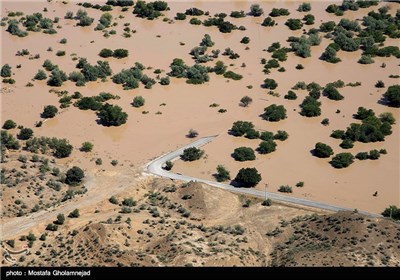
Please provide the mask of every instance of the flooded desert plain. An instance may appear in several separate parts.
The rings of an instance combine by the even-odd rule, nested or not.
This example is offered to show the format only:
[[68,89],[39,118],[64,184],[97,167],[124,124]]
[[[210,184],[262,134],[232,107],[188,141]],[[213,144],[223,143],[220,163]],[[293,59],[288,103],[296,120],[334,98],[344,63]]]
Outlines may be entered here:
[[[198,132],[197,138],[213,135],[219,136],[201,149],[205,151],[202,158],[192,162],[176,160],[171,171],[198,178],[215,180],[216,167],[221,164],[229,171],[233,180],[241,168],[255,167],[263,178],[254,188],[263,190],[267,183],[269,192],[277,192],[281,185],[290,185],[293,191],[287,195],[380,214],[389,205],[400,205],[400,133],[399,129],[400,113],[398,106],[390,106],[383,96],[388,89],[399,84],[399,52],[388,56],[368,55],[374,62],[369,64],[359,63],[365,45],[371,44],[379,48],[399,45],[398,37],[375,33],[377,42],[357,41],[354,51],[345,50],[364,29],[363,18],[370,12],[386,7],[381,13],[399,19],[399,3],[386,2],[353,11],[347,9],[342,16],[326,12],[326,8],[332,4],[342,5],[337,1],[311,1],[311,11],[301,12],[297,10],[302,1],[168,1],[169,10],[162,12],[163,16],[150,20],[132,15],[132,6],[123,12],[123,7],[113,6],[111,11],[80,6],[74,1],[5,1],[1,0],[1,19],[5,24],[1,28],[1,63],[10,65],[15,84],[2,83],[1,102],[1,123],[10,120],[26,128],[31,128],[35,136],[65,138],[75,147],[69,157],[56,160],[67,167],[78,166],[91,174],[101,170],[109,172],[139,168],[155,158],[195,140],[186,136],[191,128]],[[351,123],[362,124],[361,120],[354,117],[360,107],[373,110],[376,117],[389,111],[396,120],[384,141],[368,142],[350,141],[353,147],[341,148],[341,140],[330,136],[333,130],[346,130]],[[84,70],[75,67],[82,58],[91,65],[96,65],[97,61],[107,61],[113,74],[93,81],[86,80],[83,86],[77,86],[75,82],[67,79],[58,86],[47,85],[52,71],[46,71],[42,65],[48,59],[69,77],[71,72]],[[102,91],[119,97],[105,102],[121,107],[128,115],[126,123],[118,126],[104,126],[94,110],[81,110],[73,104],[83,97],[98,96]],[[232,136],[230,130],[235,121],[250,121],[258,133],[284,131],[289,135],[285,141],[275,140],[276,150],[265,155],[255,151],[263,140]],[[39,12],[53,21],[54,34],[30,31],[22,38],[8,31],[8,20],[14,19],[18,22],[23,17]],[[383,150],[377,160],[355,160],[347,168],[335,168],[329,163],[336,154],[367,152],[374,149]],[[123,70],[134,67],[136,62],[144,66],[141,75],[148,75],[147,80],[125,90],[123,85],[113,82],[115,75]],[[200,84],[187,84],[187,78],[171,74],[171,64],[175,58],[181,59],[189,68],[197,63],[204,68],[193,69],[194,76],[209,77]],[[308,117],[302,115],[300,106],[312,87],[306,88],[312,82],[316,83],[321,112],[318,116]],[[264,108],[274,104],[283,105],[286,110],[286,118],[276,122],[263,119]],[[335,64],[325,61],[323,52],[342,35],[352,42],[338,43],[329,49],[339,46],[336,55],[341,61]],[[230,22],[238,28],[228,33],[221,32],[219,26],[203,26],[206,21],[220,13],[220,19]],[[231,155],[238,147],[251,147],[255,152],[255,160],[237,161]],[[332,147],[334,154],[327,158],[316,157],[312,152],[319,141]],[[221,60],[227,69],[242,76],[239,81],[217,74],[213,68]],[[126,49],[130,53],[126,58],[100,57],[98,53],[105,49]],[[276,24],[272,26],[261,25],[274,8],[287,9],[290,14],[272,17]],[[332,100],[326,96],[327,84],[339,81],[335,86],[344,99]],[[195,16],[187,14],[184,20],[176,20],[177,14],[194,7],[208,13]],[[46,105],[56,106],[59,113],[45,121],[41,114]],[[94,22],[88,26],[79,26],[80,19],[75,18],[81,8]],[[95,30],[103,13],[110,14],[111,24],[101,30]],[[70,105],[60,109],[60,98],[71,96],[79,92],[78,99],[70,99]],[[287,59],[273,59],[274,51],[269,49],[274,42]],[[252,4],[258,4],[263,11],[261,16],[248,15]],[[93,151],[85,153],[79,150],[84,141],[93,142]],[[141,96],[146,100],[143,106],[135,107],[131,104],[136,96]],[[302,26],[293,31],[285,24],[290,19]],[[208,47],[201,49],[201,43],[207,33],[212,42]],[[48,78],[42,80],[34,79],[38,70],[43,70]],[[321,23],[334,22],[332,29],[321,31]],[[240,101],[246,95],[253,101],[247,106],[241,106]],[[303,19],[306,14],[314,15],[313,23],[307,25]],[[291,90],[298,96],[294,101],[284,97]],[[244,17],[230,17],[232,11],[244,11]],[[263,85],[266,79],[275,80],[277,87]],[[169,77],[168,85],[160,85],[160,78]],[[20,129],[12,128],[7,132],[16,136]],[[20,16],[9,17],[9,12],[23,12]],[[207,67],[211,70],[208,74],[198,74]],[[25,55],[15,55],[25,49],[30,53]],[[18,27],[23,31],[27,28],[20,21]],[[68,11],[73,13],[73,18],[65,18]],[[97,158],[102,158],[102,166],[95,163]],[[297,182],[304,182],[304,187],[296,187]],[[105,5],[105,0],[91,4]],[[38,121],[44,121],[41,126],[35,127]],[[119,162],[115,166],[110,163],[114,160]],[[384,35],[383,43],[377,40]],[[280,66],[265,67],[276,63]]]

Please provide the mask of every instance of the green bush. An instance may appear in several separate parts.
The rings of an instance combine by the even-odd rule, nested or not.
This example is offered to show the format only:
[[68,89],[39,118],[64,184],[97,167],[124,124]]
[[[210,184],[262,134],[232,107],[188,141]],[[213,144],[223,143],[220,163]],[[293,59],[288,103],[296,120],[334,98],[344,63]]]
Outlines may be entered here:
[[253,149],[248,147],[240,147],[235,149],[232,155],[235,160],[240,161],[249,161],[257,159],[256,158]]
[[360,152],[356,154],[355,158],[357,158],[359,160],[364,160],[368,159],[368,153],[366,152]]
[[234,80],[240,80],[244,77],[242,75],[235,73],[231,71],[228,71],[226,72],[222,75],[226,78]]
[[316,142],[315,148],[313,151],[313,155],[318,157],[321,158],[329,158],[332,154],[333,156],[333,151],[331,147],[329,145],[319,142],[317,144]]
[[145,102],[145,99],[141,96],[138,96],[134,97],[132,104],[132,106],[136,107],[137,108],[144,106]]
[[244,135],[251,130],[254,129],[254,125],[250,122],[246,121],[237,121],[235,122],[234,122],[231,129],[230,128],[230,133],[235,136],[242,136]]
[[273,122],[276,122],[282,120],[286,118],[286,110],[283,105],[279,105],[273,104],[264,109],[264,113],[262,114],[262,118],[265,120]]
[[191,147],[184,150],[182,156],[181,154],[181,159],[185,161],[194,161],[200,159],[203,155],[204,153],[205,152],[195,147]]
[[285,25],[289,27],[290,30],[297,30],[301,29],[303,25],[301,21],[298,19],[288,19],[285,23]]
[[173,167],[174,164],[170,161],[166,161],[164,168],[165,170],[170,171]]
[[58,112],[58,111],[57,107],[56,107],[52,105],[48,105],[44,107],[44,111],[42,113],[42,117],[45,118],[53,118]]
[[3,125],[2,128],[5,129],[13,129],[17,127],[17,124],[12,120],[6,120]]
[[287,138],[288,140],[289,135],[286,131],[278,130],[276,134],[272,137],[276,140],[285,141]]
[[129,53],[128,50],[124,49],[115,49],[113,53],[113,57],[120,59],[123,58],[128,57]]
[[66,178],[65,180],[66,184],[71,185],[78,185],[82,180],[85,176],[84,171],[80,168],[76,166],[75,166],[71,168],[66,172]]
[[12,71],[10,65],[6,64],[2,66],[0,73],[1,77],[5,78],[10,77],[11,77],[12,73]]
[[383,95],[383,96],[385,100],[389,106],[399,108],[400,106],[400,85],[391,85],[393,86],[389,86],[387,90]]
[[104,58],[112,57],[114,54],[114,52],[110,49],[105,48],[101,50],[99,54],[99,56],[103,57]]
[[374,150],[369,151],[368,159],[372,160],[376,160],[380,158],[380,152],[378,150],[374,149]]
[[296,93],[290,90],[288,92],[284,97],[285,99],[292,100],[296,100],[297,98],[297,97]]
[[83,142],[81,148],[79,149],[83,152],[91,152],[93,148],[94,145],[90,142]]
[[47,77],[46,73],[42,70],[38,70],[38,71],[34,77],[35,80],[43,80],[47,79]]
[[78,218],[80,216],[79,209],[74,209],[73,211],[69,213],[68,217],[73,218]]
[[238,173],[234,180],[238,183],[246,187],[253,187],[259,183],[262,179],[261,174],[259,174],[257,169],[255,168],[241,168]]
[[19,133],[18,136],[19,139],[22,140],[26,140],[30,139],[33,135],[33,130],[29,128],[22,128]]
[[274,26],[275,25],[275,21],[270,17],[266,17],[263,21],[261,25],[266,27],[270,26]]
[[266,141],[262,141],[259,145],[257,149],[257,151],[261,154],[268,154],[276,150],[276,143],[272,140],[268,140]]
[[383,211],[382,214],[385,217],[390,217],[395,220],[400,220],[400,208],[395,207],[397,206],[391,205],[393,206],[390,206]]
[[279,192],[288,193],[292,193],[293,191],[292,192],[292,187],[291,187],[287,185],[283,185],[279,187],[278,190]]
[[231,179],[230,174],[230,172],[222,165],[218,165],[216,169],[217,169],[217,171],[216,178],[218,182],[221,182],[226,181]]
[[107,103],[100,109],[98,115],[103,125],[108,126],[119,126],[126,123],[128,116],[128,114],[122,111],[122,108],[117,105],[111,105]]
[[249,13],[251,16],[258,17],[262,15],[264,13],[262,8],[261,8],[259,4],[252,4],[250,8],[250,13]]
[[75,106],[82,110],[91,110],[96,111],[101,109],[103,105],[102,104],[96,97],[83,97],[75,103]]
[[268,78],[264,80],[263,88],[264,86],[264,88],[273,90],[277,88],[278,85],[274,79],[270,79]]
[[303,116],[309,117],[313,117],[320,116],[321,114],[321,108],[320,110],[321,103],[314,98],[310,96],[306,96],[300,106],[301,108],[301,112],[299,113]]
[[344,98],[334,86],[330,85],[329,85],[325,87],[323,92],[328,98],[332,100],[336,100],[336,101],[344,99]]
[[350,153],[341,153],[337,154],[332,158],[331,165],[335,168],[345,168],[352,164],[354,161],[354,156]]

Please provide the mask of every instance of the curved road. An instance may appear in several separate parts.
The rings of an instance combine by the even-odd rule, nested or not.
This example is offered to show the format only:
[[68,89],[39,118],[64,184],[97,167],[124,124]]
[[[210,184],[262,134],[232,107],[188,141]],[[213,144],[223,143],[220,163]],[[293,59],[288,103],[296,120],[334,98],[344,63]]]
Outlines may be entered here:
[[[179,158],[184,149],[191,147],[201,147],[212,141],[212,140],[218,136],[211,136],[207,137],[201,138],[179,149],[161,156],[153,160],[145,166],[147,170],[151,174],[176,180],[179,180],[187,182],[191,181],[195,181],[203,183],[222,189],[241,194],[249,195],[264,198],[265,196],[265,192],[260,190],[247,188],[238,188],[231,185],[221,183],[192,177],[167,171],[163,167],[166,161],[173,161]],[[354,209],[345,208],[320,202],[308,200],[300,198],[292,197],[276,193],[267,192],[267,197],[273,200],[301,205],[335,212],[340,211],[353,211]],[[359,211],[360,213],[374,217],[381,217],[381,215],[362,211]]]

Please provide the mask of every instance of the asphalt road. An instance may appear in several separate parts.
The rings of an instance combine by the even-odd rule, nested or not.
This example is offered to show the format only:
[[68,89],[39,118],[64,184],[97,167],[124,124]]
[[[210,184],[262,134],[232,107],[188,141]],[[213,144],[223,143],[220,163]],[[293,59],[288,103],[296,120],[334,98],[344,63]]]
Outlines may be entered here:
[[[185,181],[185,182],[194,181],[204,183],[214,187],[230,191],[236,193],[254,196],[264,198],[265,196],[265,191],[263,191],[251,188],[239,188],[231,185],[213,181],[205,180],[171,172],[163,169],[163,167],[166,161],[173,161],[179,158],[184,149],[191,147],[200,147],[206,145],[218,136],[210,136],[208,137],[201,138],[179,149],[161,156],[153,160],[145,166],[147,170],[151,174],[171,179]],[[277,193],[267,192],[267,197],[273,200],[282,202],[289,203],[311,207],[335,212],[342,211],[352,211],[355,209],[350,209],[320,202],[303,199],[289,196]],[[381,217],[381,215],[376,214],[363,211],[358,212],[375,217]]]

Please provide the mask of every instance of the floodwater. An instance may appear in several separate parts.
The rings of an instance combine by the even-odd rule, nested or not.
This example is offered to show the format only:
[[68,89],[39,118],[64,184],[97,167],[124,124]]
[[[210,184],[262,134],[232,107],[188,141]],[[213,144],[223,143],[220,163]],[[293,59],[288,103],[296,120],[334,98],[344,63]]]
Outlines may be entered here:
[[[26,38],[11,36],[1,28],[2,64],[8,63],[12,66],[16,82],[11,93],[1,93],[1,120],[12,119],[20,124],[34,129],[36,136],[66,137],[75,147],[71,164],[78,164],[88,169],[97,168],[90,158],[78,150],[82,142],[89,141],[94,143],[92,158],[103,158],[103,168],[114,168],[108,162],[115,158],[123,165],[141,165],[158,156],[190,142],[186,135],[189,129],[194,128],[203,136],[218,134],[218,138],[205,147],[206,159],[191,163],[176,162],[174,171],[210,179],[218,164],[224,164],[234,177],[239,169],[246,166],[255,167],[262,173],[263,181],[256,187],[262,189],[267,182],[269,191],[276,191],[280,185],[287,184],[294,186],[298,181],[305,181],[304,188],[295,188],[291,195],[379,213],[390,204],[400,205],[399,150],[399,110],[377,104],[384,90],[373,87],[377,80],[382,80],[387,87],[399,82],[387,77],[391,74],[399,74],[398,60],[393,58],[375,58],[375,64],[359,65],[360,51],[352,53],[338,52],[343,62],[333,65],[317,59],[331,41],[323,38],[321,45],[312,47],[312,57],[305,59],[289,54],[286,62],[281,63],[287,70],[282,73],[273,70],[268,76],[262,73],[261,58],[270,59],[270,54],[262,50],[278,41],[284,46],[290,46],[286,39],[290,36],[300,36],[303,31],[291,31],[283,24],[289,18],[302,18],[304,14],[296,11],[300,1],[259,1],[266,14],[274,7],[289,8],[291,16],[274,18],[278,25],[274,27],[264,27],[260,25],[264,17],[228,18],[233,24],[245,26],[248,30],[222,34],[214,27],[195,26],[188,23],[190,16],[185,21],[163,22],[162,18],[152,21],[137,18],[129,12],[121,13],[117,7],[111,13],[117,34],[104,39],[102,32],[93,30],[102,12],[94,9],[86,9],[95,22],[91,27],[77,27],[75,21],[62,18],[67,11],[77,11],[80,7],[73,3],[21,2],[2,2],[2,16],[8,11],[22,11],[26,14],[42,11],[47,6],[46,17],[60,17],[58,34],[29,33]],[[104,127],[96,123],[97,118],[94,112],[80,110],[71,106],[39,128],[33,128],[46,104],[58,105],[58,98],[44,82],[34,81],[34,87],[24,87],[41,67],[44,59],[49,59],[67,73],[74,71],[77,61],[72,60],[71,54],[87,58],[91,64],[101,59],[98,54],[102,48],[127,48],[130,54],[126,59],[107,58],[114,74],[139,62],[154,69],[145,71],[148,76],[155,77],[153,70],[159,68],[169,73],[169,65],[174,58],[181,58],[189,65],[195,64],[188,52],[198,45],[205,34],[210,34],[215,46],[210,48],[223,50],[228,47],[241,55],[239,59],[231,60],[224,56],[219,57],[231,70],[245,76],[241,81],[229,81],[211,73],[209,82],[203,85],[188,85],[182,80],[173,78],[169,86],[154,85],[150,90],[142,88],[126,91],[111,82],[91,82],[85,87],[77,87],[68,81],[58,90],[79,91],[85,96],[92,96],[104,91],[119,95],[121,99],[110,101],[122,107],[129,115],[127,124],[119,127]],[[348,168],[339,171],[331,167],[326,159],[314,158],[310,152],[317,141],[330,144],[336,153],[341,152],[339,141],[329,137],[332,130],[346,128],[354,120],[352,116],[359,106],[371,108],[377,113],[392,112],[398,121],[385,142],[364,144],[356,143],[353,149],[347,150],[354,153],[384,148],[389,152],[376,161],[357,161]],[[260,141],[234,137],[226,134],[233,122],[238,120],[250,120],[260,130],[286,130],[290,136],[285,142],[278,142],[277,151],[268,155],[257,155],[257,161],[243,163],[235,162],[230,155],[237,146],[257,147]],[[334,102],[322,96],[322,116],[310,119],[299,116],[299,106],[307,92],[300,90],[296,92],[299,98],[293,102],[282,98],[297,81],[316,82],[322,85],[340,79],[347,82],[361,82],[362,86],[339,89],[346,99]],[[198,1],[169,3],[171,10],[164,14],[171,20],[176,14],[194,6],[209,11],[211,15],[221,11],[228,14],[233,10],[248,10],[253,2]],[[276,123],[268,123],[259,117],[265,107],[273,103],[285,105],[289,116],[286,120]],[[333,20],[337,22],[340,18],[323,11],[330,2],[311,2],[316,24],[304,28],[317,28],[322,21]],[[273,97],[260,87],[266,77],[275,79],[279,85],[276,90],[281,97]],[[41,58],[36,60],[15,56],[16,51],[28,48],[32,55],[40,54]],[[131,106],[132,98],[141,94],[146,100],[146,105],[138,109]],[[357,19],[376,7],[346,13],[344,18]],[[238,102],[243,95],[253,97],[253,103],[247,108],[239,107]],[[130,23],[130,28],[137,31],[130,39],[122,36],[125,23]],[[252,40],[247,46],[239,42],[246,35]],[[66,55],[62,57],[55,56],[56,50],[66,50]],[[325,127],[319,123],[329,117],[330,125]],[[387,39],[386,45],[398,45],[398,41]],[[391,13],[400,6],[391,2]],[[304,65],[304,70],[296,70],[295,66],[300,63]],[[223,107],[228,111],[222,115],[216,111]],[[65,45],[57,43],[62,38],[69,40]],[[212,103],[220,104],[219,108],[209,108]],[[376,191],[380,192],[377,198],[371,195]],[[52,47],[54,52],[47,52],[48,47]],[[386,68],[379,67],[384,61]],[[19,63],[23,67],[15,69]],[[336,114],[338,108],[342,113]]]

